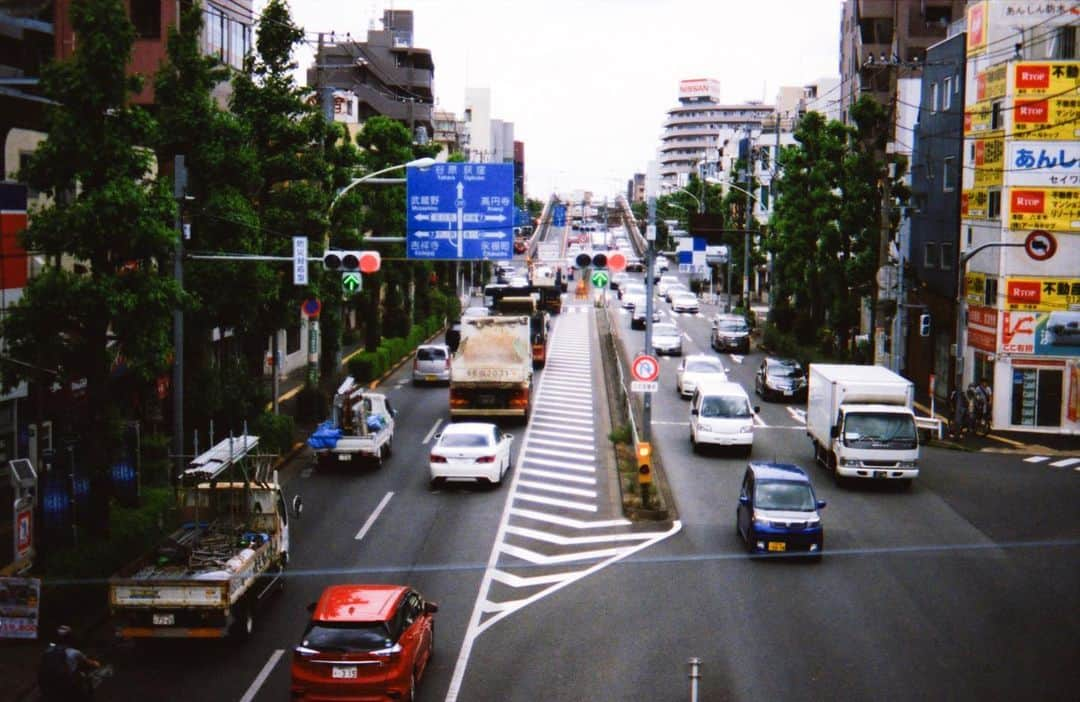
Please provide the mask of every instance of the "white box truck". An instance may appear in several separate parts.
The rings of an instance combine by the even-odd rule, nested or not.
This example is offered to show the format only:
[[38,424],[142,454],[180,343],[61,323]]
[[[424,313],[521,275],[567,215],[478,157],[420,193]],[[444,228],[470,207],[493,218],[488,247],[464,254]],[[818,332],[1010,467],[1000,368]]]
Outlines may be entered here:
[[814,446],[815,460],[839,477],[911,480],[918,476],[919,446],[914,413],[912,408],[914,387],[910,381],[883,367],[858,365],[810,364],[807,415],[807,429]]

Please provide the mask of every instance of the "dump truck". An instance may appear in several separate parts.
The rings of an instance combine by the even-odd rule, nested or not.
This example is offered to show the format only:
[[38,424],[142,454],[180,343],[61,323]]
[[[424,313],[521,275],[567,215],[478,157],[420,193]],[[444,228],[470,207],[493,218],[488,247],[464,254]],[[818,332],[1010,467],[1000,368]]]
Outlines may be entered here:
[[284,576],[289,557],[289,517],[298,517],[303,507],[299,496],[294,497],[290,509],[272,466],[273,456],[256,454],[259,437],[247,434],[227,439],[195,458],[180,476],[176,488],[182,524],[150,552],[127,565],[108,580],[109,610],[118,635],[125,639],[171,638],[225,638],[246,639],[253,631],[259,606],[271,595],[285,586]]
[[350,376],[344,380],[335,393],[331,418],[320,424],[306,442],[313,449],[313,461],[316,467],[328,467],[332,465],[352,464],[363,461],[371,462],[381,467],[386,459],[391,456],[396,412],[385,395],[370,391]]
[[815,460],[839,477],[911,480],[918,476],[919,446],[913,404],[913,386],[911,382],[888,369],[878,366],[810,363],[806,430],[813,444]]
[[490,416],[520,417],[524,421],[529,416],[533,373],[530,316],[514,314],[463,318],[460,345],[451,362],[450,396],[449,401],[451,417]]
[[550,317],[548,313],[539,307],[536,293],[529,296],[515,297],[504,296],[497,298],[493,311],[496,315],[503,316],[528,315],[530,324],[530,339],[533,368],[542,368],[546,365],[548,334],[550,327]]

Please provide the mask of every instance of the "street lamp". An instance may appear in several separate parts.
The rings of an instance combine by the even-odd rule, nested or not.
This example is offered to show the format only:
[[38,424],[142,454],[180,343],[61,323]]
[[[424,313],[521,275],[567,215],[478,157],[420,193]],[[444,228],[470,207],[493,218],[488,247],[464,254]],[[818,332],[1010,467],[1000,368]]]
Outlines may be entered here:
[[[332,201],[328,211],[331,212],[338,201],[342,196],[358,184],[369,181],[385,173],[396,170],[411,167],[425,169],[430,167],[436,163],[436,159],[429,157],[422,157],[405,163],[387,167],[366,175],[354,179],[347,185],[338,192]],[[395,179],[389,182],[403,182],[403,179]]]

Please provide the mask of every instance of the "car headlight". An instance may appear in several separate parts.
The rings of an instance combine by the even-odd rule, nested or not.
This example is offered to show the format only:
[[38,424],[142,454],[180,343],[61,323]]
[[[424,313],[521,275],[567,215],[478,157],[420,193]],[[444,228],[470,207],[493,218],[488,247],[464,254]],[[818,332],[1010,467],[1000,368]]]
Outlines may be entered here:
[[739,432],[742,433],[751,433],[753,430],[753,426],[754,425],[750,424],[744,426],[740,428]]
[[912,469],[916,468],[917,464],[913,461],[902,461],[898,464],[900,469]]
[[754,516],[753,523],[755,528],[768,528],[772,525],[769,520],[764,519]]
[[860,461],[856,459],[848,459],[840,459],[839,463],[843,466],[854,466],[858,465]]

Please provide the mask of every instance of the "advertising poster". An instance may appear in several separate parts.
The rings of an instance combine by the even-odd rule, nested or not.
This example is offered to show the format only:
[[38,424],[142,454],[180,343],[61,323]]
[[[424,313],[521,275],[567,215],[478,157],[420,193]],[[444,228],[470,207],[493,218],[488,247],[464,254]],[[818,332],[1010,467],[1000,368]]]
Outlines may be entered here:
[[974,135],[985,136],[990,132],[991,120],[991,103],[988,101],[978,103],[964,110],[964,133],[965,137],[976,136]]
[[1007,201],[1009,210],[1008,215],[1009,228],[1015,230],[1032,230],[1036,229],[1059,232],[1080,231],[1080,189],[1062,188],[1018,188],[1010,191]]
[[1007,311],[1002,314],[1000,353],[1021,355],[1058,356],[1080,356],[1080,311],[1034,312],[1011,312]]
[[968,56],[976,55],[986,50],[988,38],[987,33],[987,3],[983,1],[970,4],[967,9],[967,42],[966,46]]
[[1034,98],[1062,96],[1080,87],[1080,66],[1073,62],[1035,61],[1026,61],[1015,64],[1013,74],[1014,98]]
[[967,331],[968,335],[968,346],[992,353],[997,350],[996,337],[998,314],[997,309],[979,306],[973,306],[968,309]]
[[1002,184],[1004,157],[1004,140],[998,138],[974,139],[974,183],[975,187],[997,186]]
[[1008,277],[1006,281],[1006,308],[1015,311],[1064,311],[1080,309],[1080,278],[1050,278]]
[[966,190],[961,193],[961,217],[969,219],[986,219],[989,196],[987,189],[980,189],[976,190]]
[[1010,141],[1007,145],[1006,168],[1009,172],[1008,183],[1014,186],[1068,186],[1080,188],[1080,141]]
[[1067,377],[1068,377],[1067,416],[1068,420],[1074,422],[1080,421],[1080,361],[1074,361],[1069,363]]
[[[981,305],[985,304],[985,290],[987,277],[985,273],[966,271],[964,279],[964,285],[965,299],[969,305]],[[996,323],[992,326],[996,327]]]
[[1014,139],[1031,140],[1070,140],[1080,137],[1080,94],[1068,97],[1048,98],[1032,100],[1016,100],[1013,112],[1013,127],[1011,133]]
[[0,579],[0,638],[37,639],[40,595],[40,578],[27,578],[7,577]]
[[1007,63],[1000,63],[978,73],[976,80],[976,100],[980,102],[987,100],[993,100],[1004,97],[1006,92]]

